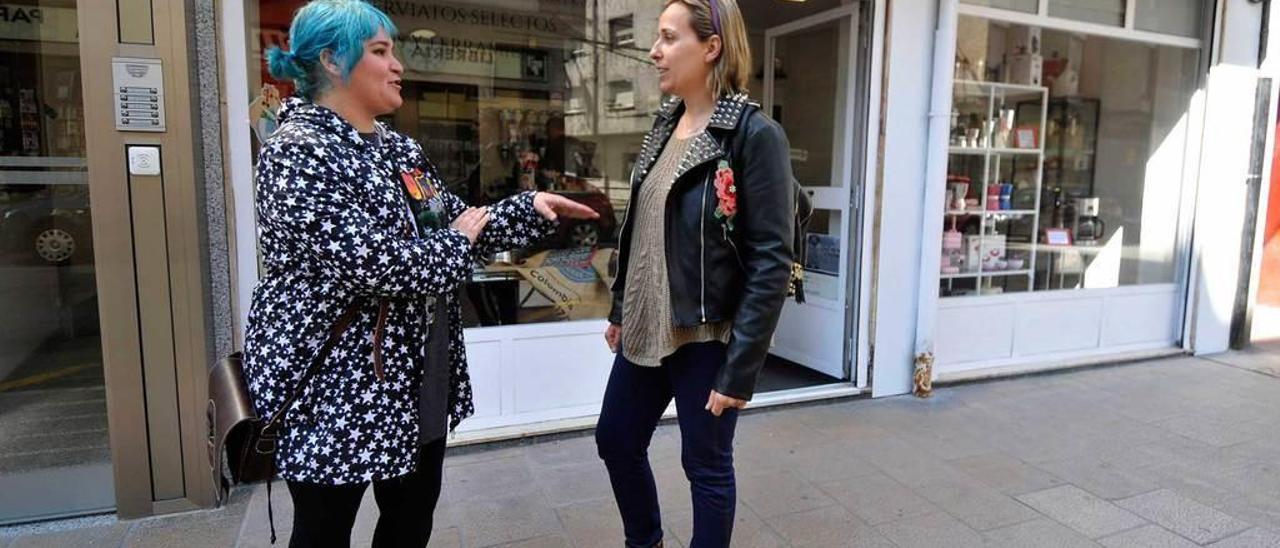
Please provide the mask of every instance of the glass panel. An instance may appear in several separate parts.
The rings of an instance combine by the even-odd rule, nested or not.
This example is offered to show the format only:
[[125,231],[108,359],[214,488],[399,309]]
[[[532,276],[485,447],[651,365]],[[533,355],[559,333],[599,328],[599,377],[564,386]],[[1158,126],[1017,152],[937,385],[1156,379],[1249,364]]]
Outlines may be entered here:
[[1202,16],[1204,12],[1204,0],[1137,0],[1135,20],[1135,25],[1137,29],[1195,38],[1201,35]]
[[1049,0],[1049,16],[1114,26],[1124,26],[1125,0]]
[[[1198,50],[1158,46],[1050,30],[1031,29],[966,17],[960,22],[965,31],[958,39],[957,62],[985,63],[994,82],[957,82],[953,114],[940,292],[943,296],[1015,291],[1099,288],[1175,282],[1176,244],[1188,107],[1198,81]],[[1013,67],[1001,63],[1026,35],[1041,35],[1046,56],[1040,76],[1042,87],[1027,86]],[[972,264],[994,249],[997,272],[987,272],[988,263]],[[1049,91],[1048,100],[1026,95],[1039,88]],[[1032,271],[1028,276],[1014,275],[1015,266]],[[1043,147],[1043,156],[1022,146]],[[1012,127],[1013,139],[1004,135]],[[1023,144],[1024,131],[1031,140]]]
[[775,39],[773,106],[772,117],[783,126],[790,141],[793,173],[802,186],[823,187],[838,186],[840,182],[833,171],[833,146],[838,118],[838,95],[840,72],[832,69],[830,56],[814,55],[814,52],[835,52],[839,50],[840,27],[837,21]]
[[84,139],[84,119],[75,3],[51,1],[8,5],[6,23],[0,26],[0,524],[4,523],[110,509],[115,501],[107,431],[107,420],[97,304]]
[[[473,205],[491,204],[521,191],[535,189],[563,194],[598,211],[600,220],[566,223],[555,236],[536,246],[486,258],[463,291],[464,325],[471,327],[601,318],[609,313],[611,272],[618,231],[630,194],[628,176],[661,98],[647,53],[659,7],[634,14],[635,7],[611,2],[562,1],[554,2],[477,2],[463,11],[426,0],[375,2],[400,28],[394,53],[405,66],[402,107],[384,121],[418,141],[443,174],[450,190]],[[260,0],[250,3],[247,16],[254,41],[249,66],[264,67],[250,76],[251,95],[288,96],[292,90],[287,84],[273,81],[266,72],[261,52],[273,45],[285,46],[292,16],[304,0]]]
[[982,6],[986,6],[1023,12],[1028,13],[1036,13],[1038,10],[1038,0],[961,0],[963,3]]

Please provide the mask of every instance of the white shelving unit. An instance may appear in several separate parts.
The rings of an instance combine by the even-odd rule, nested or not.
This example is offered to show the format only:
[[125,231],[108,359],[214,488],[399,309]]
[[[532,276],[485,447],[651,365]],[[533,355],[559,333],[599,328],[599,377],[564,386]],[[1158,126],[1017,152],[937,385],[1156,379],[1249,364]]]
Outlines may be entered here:
[[[1048,101],[1048,91],[1046,87],[978,81],[956,80],[953,91],[956,105],[963,99],[972,104],[974,98],[987,101],[982,120],[997,119],[1002,108],[1017,109],[1018,104],[1033,101],[1039,101],[1039,123],[1036,129],[1036,148],[1015,148],[994,146],[995,136],[986,136],[983,146],[950,146],[948,152],[953,157],[978,157],[982,159],[982,178],[972,182],[980,200],[977,208],[963,210],[947,209],[944,214],[948,219],[943,226],[948,228],[961,217],[979,216],[979,235],[987,235],[989,227],[1008,220],[1029,218],[1031,223],[1030,242],[1006,242],[1006,251],[1013,249],[1025,255],[1023,267],[1009,270],[985,270],[981,259],[973,269],[955,273],[940,273],[940,279],[951,289],[955,280],[974,280],[978,295],[992,293],[991,284],[994,279],[1022,276],[1026,276],[1028,290],[1034,288],[1039,228],[1040,201],[1042,193],[1045,131]],[[1034,160],[1034,205],[1032,209],[1010,210],[988,209],[987,190],[990,185],[999,184],[1002,164],[1022,158]],[[988,249],[984,240],[979,256],[986,256]]]

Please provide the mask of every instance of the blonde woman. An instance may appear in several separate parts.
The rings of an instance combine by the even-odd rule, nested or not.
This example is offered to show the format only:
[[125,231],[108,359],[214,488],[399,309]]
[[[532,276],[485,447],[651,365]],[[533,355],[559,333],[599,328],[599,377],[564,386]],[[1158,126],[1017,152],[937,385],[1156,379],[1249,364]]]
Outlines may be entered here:
[[658,72],[661,91],[668,96],[645,142],[631,180],[632,197],[620,236],[619,267],[606,341],[617,354],[606,390],[596,436],[599,453],[608,470],[629,547],[661,546],[663,530],[647,448],[660,416],[674,397],[682,440],[682,464],[692,486],[693,520],[692,548],[729,547],[736,501],[732,445],[738,411],[750,400],[786,295],[790,276],[795,199],[786,137],[782,129],[745,98],[751,63],[744,22],[735,0],[666,0],[650,55]]

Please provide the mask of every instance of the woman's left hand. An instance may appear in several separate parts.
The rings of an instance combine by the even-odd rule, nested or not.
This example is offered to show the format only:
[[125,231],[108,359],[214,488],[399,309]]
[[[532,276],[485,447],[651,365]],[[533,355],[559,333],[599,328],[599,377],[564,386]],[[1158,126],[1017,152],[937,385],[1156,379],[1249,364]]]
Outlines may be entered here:
[[597,219],[600,215],[589,207],[585,205],[560,195],[547,192],[539,192],[535,195],[533,204],[536,211],[549,221],[557,221],[560,216],[575,219]]
[[712,390],[705,408],[717,417],[721,416],[723,410],[733,408],[741,409],[746,408],[748,401],[734,398],[720,394],[714,390]]

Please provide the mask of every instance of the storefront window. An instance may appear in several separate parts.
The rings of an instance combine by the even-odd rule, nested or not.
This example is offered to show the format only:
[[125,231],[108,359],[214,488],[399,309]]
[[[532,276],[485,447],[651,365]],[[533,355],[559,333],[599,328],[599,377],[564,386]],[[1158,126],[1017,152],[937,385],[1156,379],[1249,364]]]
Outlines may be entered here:
[[1202,0],[1137,0],[1135,22],[1137,29],[1187,37],[1199,37],[1201,33],[1202,16],[1204,7]]
[[1029,13],[1036,13],[1038,10],[1038,4],[1039,0],[961,0],[965,3],[970,4],[1011,10]]
[[[646,51],[659,7],[636,16],[630,3],[561,0],[533,2],[494,2],[374,1],[400,28],[395,53],[405,66],[404,105],[384,121],[419,141],[454,193],[474,205],[490,204],[519,192],[533,189],[563,194],[598,211],[600,220],[564,223],[557,234],[537,246],[486,257],[462,292],[467,327],[604,318],[610,307],[611,268],[620,223],[628,199],[630,170],[661,99]],[[249,25],[256,37],[250,51],[251,95],[261,95],[254,113],[269,112],[273,96],[292,92],[286,84],[273,81],[266,72],[261,52],[273,45],[284,46],[293,12],[306,2],[299,0],[258,0],[249,10]],[[257,130],[254,146],[264,133]]]
[[89,194],[90,177],[86,167],[83,99],[75,1],[28,2],[0,4],[0,524],[110,509],[116,503],[108,436]]
[[1008,24],[962,16],[958,34],[956,76],[947,184],[947,200],[940,289],[942,296],[1009,293],[1039,290],[1088,289],[1174,282],[1187,121],[1191,96],[1198,83],[1199,51]]
[[1048,0],[1049,15],[1054,17],[1113,26],[1123,26],[1126,0]]

